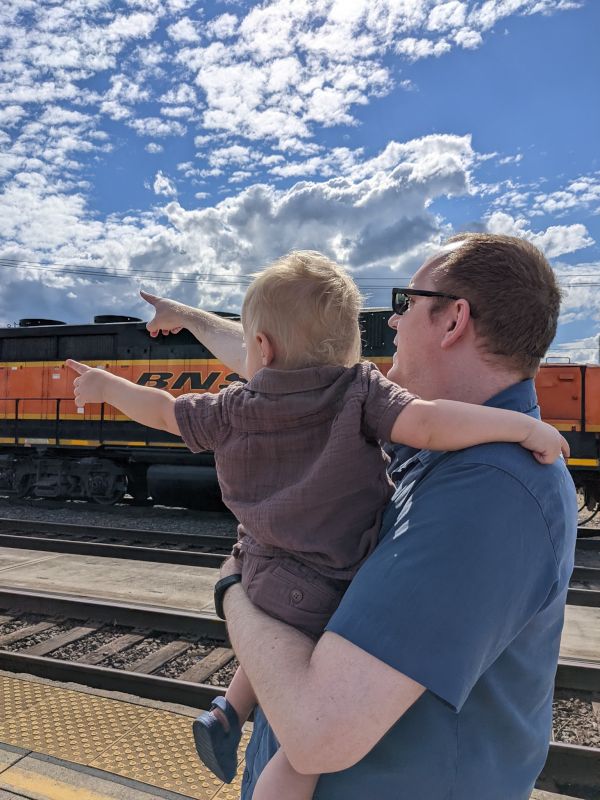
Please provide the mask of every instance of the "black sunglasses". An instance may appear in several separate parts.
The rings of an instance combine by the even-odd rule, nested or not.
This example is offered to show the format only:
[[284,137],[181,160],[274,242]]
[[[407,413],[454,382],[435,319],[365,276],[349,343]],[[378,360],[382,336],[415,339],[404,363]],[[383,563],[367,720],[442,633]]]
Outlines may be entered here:
[[405,313],[409,306],[409,300],[410,296],[439,297],[455,300],[461,299],[458,296],[432,291],[407,288],[392,288],[392,309],[395,314],[400,315]]

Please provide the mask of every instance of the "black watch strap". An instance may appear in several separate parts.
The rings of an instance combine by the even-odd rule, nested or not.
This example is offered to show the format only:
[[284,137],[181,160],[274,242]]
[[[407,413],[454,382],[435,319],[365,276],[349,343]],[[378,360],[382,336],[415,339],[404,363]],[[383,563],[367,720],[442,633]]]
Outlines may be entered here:
[[223,608],[223,601],[226,590],[231,586],[237,583],[241,582],[242,578],[241,574],[237,573],[219,579],[215,585],[214,590],[214,605],[217,616],[223,620],[225,620],[225,616]]

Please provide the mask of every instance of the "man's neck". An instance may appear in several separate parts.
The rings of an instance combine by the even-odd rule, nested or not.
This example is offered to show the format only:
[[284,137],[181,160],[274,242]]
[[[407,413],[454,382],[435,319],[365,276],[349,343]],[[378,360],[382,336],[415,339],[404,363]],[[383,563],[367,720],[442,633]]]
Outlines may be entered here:
[[470,369],[457,369],[447,376],[441,391],[437,396],[449,399],[481,405],[509,387],[524,380],[526,376],[514,371],[502,370],[497,367],[484,363],[477,366],[472,364]]

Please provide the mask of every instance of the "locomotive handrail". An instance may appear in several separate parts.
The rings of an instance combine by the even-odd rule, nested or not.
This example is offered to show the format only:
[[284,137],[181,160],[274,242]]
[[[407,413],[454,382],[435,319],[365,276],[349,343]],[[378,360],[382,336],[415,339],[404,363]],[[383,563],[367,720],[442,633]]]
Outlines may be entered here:
[[[571,357],[566,355],[565,356],[559,355],[550,355],[545,358],[544,362],[548,364],[553,363],[564,363],[571,364]],[[550,361],[550,359],[558,359],[555,361]]]

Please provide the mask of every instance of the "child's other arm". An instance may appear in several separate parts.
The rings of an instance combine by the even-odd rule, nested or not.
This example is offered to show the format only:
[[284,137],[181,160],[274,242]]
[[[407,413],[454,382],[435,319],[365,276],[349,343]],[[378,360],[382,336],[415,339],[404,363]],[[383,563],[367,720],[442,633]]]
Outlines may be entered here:
[[455,450],[490,442],[516,442],[529,449],[540,463],[553,463],[562,453],[566,458],[569,454],[569,448],[566,441],[555,428],[522,413],[448,400],[427,401],[415,399],[402,409],[393,426],[391,435],[392,441],[421,449],[444,450]]
[[161,330],[165,334],[178,332],[185,327],[220,360],[239,375],[245,378],[245,353],[243,347],[243,332],[241,324],[210,312],[205,311],[165,298],[161,298],[140,290],[140,294],[154,309],[154,317],[146,326],[151,336],[156,337]]
[[174,413],[175,398],[166,392],[155,388],[140,386],[124,378],[112,374],[98,368],[94,368],[70,359],[65,364],[77,372],[78,376],[74,381],[75,406],[82,407],[87,403],[107,403],[118,409],[135,421],[146,426],[167,431],[176,435],[181,435]]

